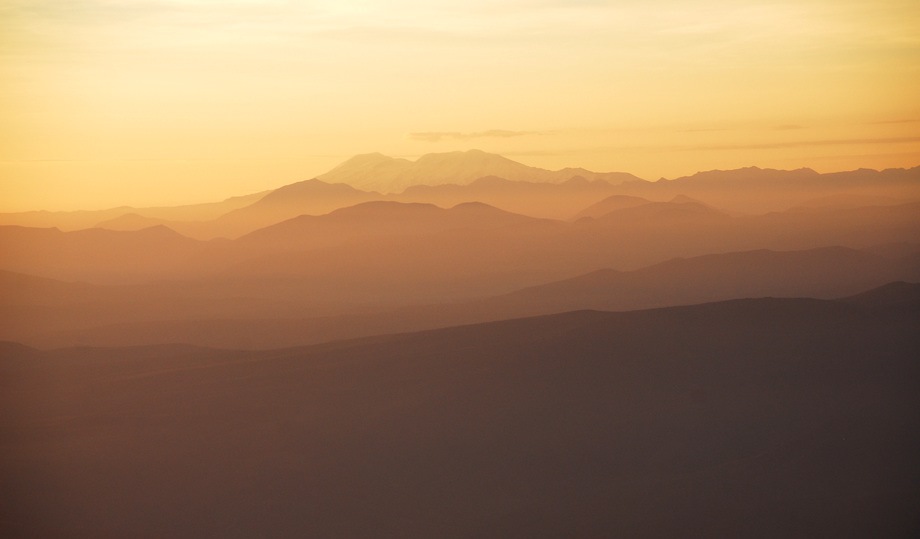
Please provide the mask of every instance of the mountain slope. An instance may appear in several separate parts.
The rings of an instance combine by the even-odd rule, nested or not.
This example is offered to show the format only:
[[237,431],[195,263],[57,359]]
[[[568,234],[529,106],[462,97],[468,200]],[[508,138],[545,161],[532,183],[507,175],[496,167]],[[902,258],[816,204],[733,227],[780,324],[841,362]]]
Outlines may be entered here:
[[173,223],[168,220],[144,216],[137,213],[125,213],[115,218],[102,221],[96,224],[95,228],[118,231],[134,231],[161,225],[172,228]]
[[302,215],[322,215],[341,208],[380,198],[378,193],[362,191],[341,183],[332,184],[316,179],[312,179],[284,186],[273,191],[253,204],[230,212],[217,219],[213,224],[226,237],[234,237]]
[[504,313],[514,312],[517,316],[550,313],[578,309],[592,309],[616,311],[754,297],[797,297],[834,298],[852,294],[899,279],[920,280],[920,265],[899,262],[840,246],[802,251],[781,252],[764,250],[708,255],[687,259],[676,259],[631,272],[602,270],[571,279],[526,289],[486,301],[481,307]]
[[587,207],[574,215],[571,220],[577,220],[586,217],[597,218],[617,210],[625,209],[650,203],[651,201],[643,198],[625,195],[612,195],[598,202]]
[[865,306],[889,308],[899,308],[920,310],[920,282],[907,282],[900,281],[887,284],[883,286],[848,297],[841,300]]
[[326,244],[346,241],[350,238],[389,235],[428,235],[451,229],[492,229],[508,226],[542,222],[543,220],[507,212],[482,203],[465,203],[446,209],[427,203],[407,203],[388,201],[371,201],[336,210],[320,216],[303,215],[253,232],[240,239],[237,243],[255,246],[274,245],[281,243],[311,245],[315,242]]
[[117,231],[93,228],[68,232],[58,230],[9,226],[0,226],[0,249],[5,255],[0,261],[0,269],[46,277],[68,280],[85,280],[98,283],[127,282],[149,279],[160,279],[191,272],[188,263],[202,247],[203,243],[183,236],[161,225],[134,231]]
[[836,302],[763,299],[629,313],[582,312],[269,352],[243,353],[177,347],[63,350],[46,352],[3,346],[0,430],[4,444],[0,466],[9,486],[3,526],[15,536],[119,536],[220,537],[389,536],[412,537],[677,537],[910,536],[915,529],[920,427],[915,413],[920,382],[918,318]]
[[[266,348],[314,343],[344,338],[409,331],[587,309],[621,311],[753,297],[793,297],[838,298],[896,281],[920,281],[920,262],[890,259],[840,247],[795,252],[753,251],[674,260],[635,271],[600,270],[574,278],[548,283],[485,299],[447,303],[442,298],[432,305],[412,305],[400,308],[377,306],[338,316],[322,316],[313,304],[322,294],[320,290],[296,300],[298,287],[287,282],[280,287],[288,293],[243,302],[241,292],[248,286],[239,285],[230,289],[239,298],[234,302],[221,300],[220,309],[207,307],[218,303],[220,288],[208,294],[190,287],[97,291],[98,301],[109,297],[109,308],[94,311],[67,298],[81,297],[76,292],[32,293],[37,299],[23,298],[19,305],[43,305],[58,297],[54,311],[38,310],[34,320],[27,315],[39,308],[5,307],[9,320],[0,338],[16,339],[42,348],[82,344],[105,346],[178,342],[228,348]],[[374,274],[371,284],[402,290],[387,274]],[[425,284],[425,275],[403,275],[413,285],[404,297],[409,297]],[[367,298],[379,292],[362,290],[358,281],[348,286],[361,289]],[[322,288],[339,287],[338,280],[329,279]],[[68,309],[77,309],[67,317]]]
[[344,184],[331,184],[315,179],[311,179],[283,186],[268,193],[249,204],[229,211],[215,218],[204,221],[171,221],[143,216],[136,213],[130,213],[98,223],[96,227],[114,230],[137,230],[161,224],[190,237],[203,240],[218,238],[236,238],[258,229],[276,224],[301,215],[322,215],[340,208],[382,198],[379,193],[362,191]]

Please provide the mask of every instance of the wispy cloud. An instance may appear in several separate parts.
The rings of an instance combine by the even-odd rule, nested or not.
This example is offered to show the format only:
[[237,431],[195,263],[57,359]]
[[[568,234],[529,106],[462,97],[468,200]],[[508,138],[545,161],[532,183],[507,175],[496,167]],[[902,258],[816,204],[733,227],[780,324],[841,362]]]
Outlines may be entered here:
[[678,132],[687,133],[699,133],[720,132],[729,131],[733,129],[727,128],[691,128],[689,129],[682,129]]
[[466,133],[460,132],[417,132],[408,134],[408,138],[412,140],[431,142],[438,142],[445,139],[460,140],[467,140],[481,138],[509,138],[522,136],[539,134],[538,132],[528,131],[517,131],[493,129],[479,132],[470,132]]
[[889,137],[881,138],[822,139],[775,142],[723,144],[665,145],[654,144],[636,145],[579,147],[554,150],[527,150],[502,152],[507,156],[552,156],[590,154],[616,152],[644,152],[668,154],[675,152],[761,150],[814,147],[860,145],[912,144],[920,142],[920,137]]
[[749,150],[795,148],[805,147],[820,146],[865,145],[899,144],[920,142],[920,137],[891,137],[887,138],[832,139],[816,140],[804,140],[783,142],[715,145],[706,145],[679,147],[672,147],[667,149],[682,151],[688,150],[692,151],[701,150]]
[[914,118],[904,119],[889,120],[881,121],[867,122],[866,125],[878,125],[901,124],[920,123],[920,119]]

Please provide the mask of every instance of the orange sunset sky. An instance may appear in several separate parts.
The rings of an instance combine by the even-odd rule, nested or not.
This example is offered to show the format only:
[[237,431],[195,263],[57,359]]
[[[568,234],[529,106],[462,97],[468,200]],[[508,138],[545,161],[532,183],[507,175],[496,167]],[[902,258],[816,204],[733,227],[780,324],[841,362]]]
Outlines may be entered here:
[[600,171],[628,171],[648,179],[691,174],[700,170],[752,166],[828,170],[920,166],[920,3],[916,0],[404,0],[373,1],[175,0],[5,0],[0,6],[0,211],[94,209],[125,204],[140,206],[208,201],[272,188],[320,174],[356,153],[377,152],[410,159],[427,153],[478,148],[546,169],[579,166]]

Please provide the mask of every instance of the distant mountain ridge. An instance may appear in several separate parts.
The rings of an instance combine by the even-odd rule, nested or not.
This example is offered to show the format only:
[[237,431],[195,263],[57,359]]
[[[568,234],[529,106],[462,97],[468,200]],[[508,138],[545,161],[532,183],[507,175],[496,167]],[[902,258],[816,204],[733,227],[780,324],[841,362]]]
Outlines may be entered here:
[[462,152],[435,153],[423,155],[415,161],[389,157],[378,153],[357,155],[317,178],[330,183],[344,183],[360,189],[392,193],[397,193],[415,185],[440,185],[451,184],[466,185],[484,177],[493,176],[513,181],[524,181],[550,183],[561,183],[580,176],[585,180],[600,180],[615,184],[642,179],[628,173],[620,172],[598,173],[579,168],[566,168],[554,171],[528,166],[499,155],[477,150],[470,150]]
[[[64,231],[79,230],[107,224],[113,225],[111,230],[132,230],[169,222],[182,221],[204,221],[217,218],[233,210],[251,205],[273,191],[268,190],[246,195],[236,196],[217,202],[171,206],[139,208],[124,206],[99,210],[49,211],[42,210],[10,213],[0,213],[0,225],[15,225],[42,228],[57,227]],[[128,219],[116,220],[127,215],[132,215]],[[138,223],[145,218],[146,222]],[[108,222],[118,220],[113,223]]]
[[[669,180],[663,178],[654,182],[631,182],[618,187],[615,194],[636,196],[651,199],[666,199],[679,195],[687,195],[718,207],[753,214],[782,211],[819,199],[831,197],[848,201],[850,206],[861,206],[867,199],[872,206],[880,199],[895,199],[901,202],[920,200],[920,168],[873,170],[866,169],[822,174],[810,169],[782,170],[747,167],[733,170],[714,170]],[[839,208],[847,205],[831,204]]]
[[380,200],[364,202],[353,206],[338,209],[323,215],[301,215],[252,232],[237,239],[238,243],[261,249],[276,248],[280,246],[297,246],[302,249],[308,246],[330,245],[354,239],[367,239],[389,235],[406,236],[426,236],[449,230],[464,229],[491,230],[507,226],[541,223],[545,220],[512,213],[478,202],[462,203],[448,209],[425,203],[406,203]]
[[627,273],[606,269],[573,278],[524,289],[484,301],[483,305],[496,312],[512,312],[514,316],[537,315],[581,309],[617,311],[709,302],[740,298],[773,297],[810,297],[828,299],[842,296],[900,279],[920,280],[920,265],[906,261],[896,261],[849,248],[832,246],[799,251],[775,251],[764,249],[741,252],[713,254],[690,258],[677,258]]
[[[579,310],[624,311],[757,297],[782,297],[841,298],[889,283],[896,284],[872,294],[868,300],[848,297],[846,301],[888,305],[919,297],[916,282],[920,281],[920,259],[900,256],[893,258],[841,247],[826,247],[801,251],[757,250],[675,259],[633,271],[599,270],[566,279],[553,281],[478,300],[415,305],[340,316],[320,316],[313,306],[296,304],[316,300],[315,295],[299,296],[296,287],[286,288],[283,295],[276,296],[239,280],[228,289],[213,281],[209,287],[175,283],[120,287],[61,282],[0,270],[0,339],[14,340],[41,347],[86,344],[110,346],[135,344],[182,343],[221,347],[265,348],[322,342],[333,339],[401,332]],[[455,211],[492,212],[493,226],[500,226],[503,217],[492,208],[462,207]],[[316,217],[285,224],[296,228],[317,230]],[[454,211],[420,207],[421,213]],[[180,304],[186,318],[176,319]],[[407,278],[418,287],[416,275]],[[231,289],[234,300],[226,299]],[[334,281],[323,288],[335,287]]]
[[750,167],[732,170],[713,170],[670,180],[646,181],[625,172],[596,173],[578,167],[552,171],[526,165],[501,156],[477,150],[428,154],[414,161],[377,154],[357,155],[316,178],[295,182],[271,190],[212,203],[158,208],[119,207],[95,211],[0,213],[0,225],[58,228],[65,232],[93,227],[129,231],[162,224],[193,239],[234,238],[300,215],[322,215],[347,206],[374,200],[429,203],[448,208],[464,202],[482,202],[507,211],[540,218],[575,220],[587,216],[598,217],[612,210],[645,202],[680,202],[674,197],[685,196],[732,215],[823,209],[829,210],[920,201],[920,168],[875,170],[864,169],[822,174],[810,169],[779,170]]

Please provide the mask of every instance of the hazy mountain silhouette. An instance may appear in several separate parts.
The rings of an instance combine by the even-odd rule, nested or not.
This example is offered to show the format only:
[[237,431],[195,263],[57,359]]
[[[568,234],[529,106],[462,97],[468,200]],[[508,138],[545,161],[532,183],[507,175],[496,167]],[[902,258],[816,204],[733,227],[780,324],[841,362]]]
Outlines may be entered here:
[[[45,288],[0,287],[0,295],[8,300],[1,310],[7,320],[0,339],[17,340],[38,346],[97,345],[113,346],[178,342],[227,348],[265,348],[315,343],[336,339],[426,329],[585,309],[620,311],[763,296],[830,298],[841,297],[897,280],[920,281],[920,260],[887,258],[851,249],[837,247],[795,252],[752,251],[674,260],[632,272],[601,270],[570,279],[531,287],[483,300],[397,308],[382,306],[366,309],[366,314],[319,316],[323,308],[312,303],[321,292],[299,296],[299,285],[283,279],[276,294],[244,282],[209,288],[161,285],[134,289],[77,286],[76,290],[68,290],[63,282]],[[381,276],[375,282],[388,283],[389,277]],[[337,281],[326,281],[325,287],[338,286]]]
[[55,228],[45,229],[3,225],[0,229],[0,247],[5,255],[0,263],[5,270],[67,280],[83,280],[100,283],[123,282],[165,278],[179,274],[189,274],[186,264],[201,249],[201,243],[183,236],[164,226],[157,226],[137,231],[116,231],[100,229],[90,229],[68,232],[63,232]]
[[81,303],[97,295],[101,287],[81,282],[68,282],[7,271],[0,270],[0,289],[2,293],[0,300],[3,304],[24,305],[32,304],[43,305],[54,305],[72,301],[77,303]]
[[12,536],[120,536],[219,537],[390,536],[413,537],[676,537],[910,536],[916,525],[916,483],[920,476],[917,410],[920,344],[917,314],[820,300],[760,299],[628,313],[579,312],[286,350],[246,353],[179,347],[103,349],[83,348],[39,352],[11,344],[1,346],[0,465],[5,482],[4,528]]
[[[28,340],[28,336],[38,333],[84,331],[89,328],[128,322],[135,323],[139,320],[150,321],[151,317],[146,314],[156,309],[154,301],[138,302],[138,294],[118,294],[115,287],[107,287],[78,282],[68,282],[0,270],[0,340]],[[159,311],[160,316],[172,316],[168,313]],[[81,342],[82,338],[78,337],[76,341]]]
[[167,220],[144,216],[137,213],[126,213],[115,218],[102,221],[96,224],[95,227],[109,230],[122,231],[135,231],[156,226],[165,226],[169,227],[173,223]]
[[833,173],[748,168],[649,182],[624,173],[595,173],[582,169],[544,170],[477,150],[425,155],[413,161],[374,154],[356,156],[316,179],[218,203],[160,208],[116,208],[95,212],[30,212],[0,215],[0,268],[0,475],[5,486],[0,535],[15,537],[317,537],[356,536],[442,537],[907,536],[917,527],[920,362],[920,168]]
[[880,171],[862,169],[845,172],[820,174],[810,169],[801,169],[789,171],[749,167],[735,170],[701,172],[694,175],[670,180],[662,179],[655,182],[626,182],[617,189],[617,194],[637,196],[654,200],[666,199],[680,194],[684,194],[720,208],[754,214],[785,210],[821,198],[845,195],[849,197],[865,197],[869,199],[896,198],[900,203],[920,201],[920,167],[909,169],[891,169]]
[[699,222],[700,219],[707,219],[724,220],[728,215],[701,202],[685,196],[678,196],[667,202],[656,202],[629,204],[624,204],[617,208],[598,217],[600,221],[618,221],[622,220],[643,221],[656,226],[673,226],[676,222],[687,221]]
[[[920,201],[905,204],[835,209],[818,208],[810,211],[802,208],[793,211],[785,212],[783,216],[769,215],[751,219],[752,223],[776,223],[777,231],[790,237],[797,234],[800,242],[822,242],[826,245],[835,243],[826,239],[839,234],[844,234],[848,237],[847,245],[861,247],[870,244],[880,244],[904,242],[913,242],[920,231],[920,224],[916,218],[920,209]],[[898,239],[875,241],[882,236],[899,237]]]
[[[439,210],[433,207],[379,203],[378,208],[395,211],[390,224],[378,213],[362,221],[337,220],[331,216],[303,217],[252,234],[227,247],[237,261],[261,276],[299,275],[321,275],[351,276],[356,280],[350,286],[377,281],[393,283],[392,279],[418,284],[418,289],[437,278],[459,285],[478,275],[504,276],[505,283],[470,289],[473,294],[491,295],[547,280],[575,276],[598,268],[635,269],[676,257],[693,257],[711,253],[761,249],[800,250],[835,245],[857,248],[914,239],[920,234],[917,205],[909,205],[743,217],[734,217],[697,202],[657,202],[615,211],[594,220],[581,220],[572,224],[516,217],[520,225],[497,227],[460,226],[450,217],[453,210]],[[273,261],[255,257],[281,248]],[[320,247],[327,249],[321,253],[310,251]],[[380,274],[390,275],[381,281]]]
[[[389,157],[379,153],[369,153],[356,155],[335,167],[320,178],[331,183],[345,183],[357,188],[368,189],[375,189],[375,178],[382,178],[393,179],[413,167],[412,161],[406,159]],[[390,185],[385,185],[383,191],[386,192],[390,189]]]
[[[400,298],[401,290],[386,288],[390,282],[406,293],[416,289],[430,301],[438,297],[420,288],[430,280],[438,289],[456,288],[467,297],[477,285],[449,284],[460,274],[476,280],[484,273],[500,272],[508,264],[535,274],[524,282],[531,285],[554,276],[563,277],[558,265],[545,269],[532,264],[528,257],[518,257],[514,247],[522,237],[540,237],[544,229],[563,224],[511,214],[479,203],[461,204],[447,211],[432,205],[376,202],[340,210],[323,216],[303,216],[259,231],[235,241],[197,242],[160,227],[133,232],[119,232],[97,229],[65,233],[59,231],[13,227],[0,228],[0,245],[8,247],[9,259],[0,261],[0,269],[66,280],[83,280],[100,284],[136,281],[145,275],[150,280],[184,277],[220,281],[217,286],[242,286],[238,278],[272,279],[283,276],[294,277],[306,288],[303,292],[344,300],[335,290],[350,294],[352,301],[361,301],[362,292],[384,293],[391,298]],[[515,289],[515,275],[495,276],[491,281],[506,281],[498,290],[489,284],[483,293]],[[267,283],[277,297],[289,297],[292,292],[285,290],[285,282]],[[329,278],[342,280],[339,289],[326,287]]]
[[840,194],[825,196],[807,200],[796,206],[790,208],[790,211],[801,209],[812,210],[821,208],[826,209],[851,209],[860,207],[897,205],[904,202],[899,199],[891,197],[840,193]]
[[[337,306],[319,305],[281,283],[279,289],[262,290],[257,283],[216,282],[212,280],[164,281],[142,284],[96,285],[80,282],[70,282],[0,271],[0,340],[28,341],[41,347],[54,346],[62,341],[72,345],[85,345],[104,341],[128,345],[179,342],[195,343],[242,342],[241,347],[253,348],[286,342],[303,325],[302,318],[333,309]],[[264,320],[270,320],[285,331],[270,330]],[[240,341],[231,336],[234,331],[244,339]],[[258,339],[246,337],[254,331]],[[232,330],[230,320],[237,325]]]
[[625,195],[612,195],[592,205],[591,205],[575,214],[572,220],[577,220],[586,217],[597,218],[614,211],[646,204],[652,202],[644,198]]
[[240,239],[238,243],[257,246],[297,245],[303,248],[351,241],[357,238],[366,239],[377,236],[392,235],[429,235],[452,229],[489,229],[543,222],[537,219],[504,211],[479,202],[462,203],[448,209],[425,203],[407,203],[388,201],[373,201],[335,210],[322,216],[304,215],[253,232]]
[[133,213],[125,214],[113,219],[99,223],[97,227],[115,230],[136,230],[161,224],[190,237],[204,240],[216,238],[235,238],[258,229],[302,215],[319,215],[366,201],[380,199],[383,195],[358,190],[343,184],[330,184],[313,179],[284,186],[268,193],[252,203],[206,221],[171,221],[146,217]]
[[[479,201],[514,212],[533,216],[566,219],[583,217],[587,207],[611,196],[644,198],[655,201],[673,200],[677,196],[688,196],[728,210],[754,214],[793,208],[824,209],[845,209],[873,205],[893,205],[920,200],[920,169],[875,171],[863,170],[830,174],[819,174],[809,169],[790,171],[750,168],[727,171],[711,171],[677,179],[648,182],[620,173],[594,173],[580,169],[565,169],[553,172],[525,166],[497,155],[471,151],[426,155],[415,162],[372,154],[355,157],[321,177],[327,181],[309,180],[282,187],[248,206],[239,208],[218,219],[203,223],[164,217],[163,209],[141,212],[128,208],[108,210],[101,226],[105,228],[136,230],[146,225],[163,224],[193,238],[234,237],[300,215],[319,215],[364,201],[384,199],[406,202],[423,202],[448,207],[464,202]],[[402,193],[386,195],[356,189],[344,183],[358,185],[384,183],[394,178],[409,178],[413,182]],[[134,212],[149,219],[114,219]],[[589,213],[596,218],[600,211],[596,208]],[[47,214],[45,221],[51,222],[54,214]]]
[[920,264],[897,261],[842,247],[830,247],[803,251],[780,252],[765,250],[707,255],[689,259],[676,259],[635,271],[623,272],[608,269],[554,283],[529,288],[488,300],[480,305],[483,311],[521,316],[585,309],[617,311],[708,302],[738,298],[787,297],[837,298],[901,279],[920,281]]
[[567,275],[574,262],[535,250],[537,245],[566,225],[559,222],[520,216],[477,203],[462,204],[446,210],[432,205],[389,202],[370,202],[321,216],[302,216],[255,232],[225,246],[224,258],[210,258],[210,264],[223,279],[267,282],[276,287],[275,295],[289,296],[294,290],[299,297],[339,304],[368,304],[360,310],[385,308],[423,302],[444,301],[492,294]]
[[361,189],[391,193],[396,193],[414,185],[468,184],[480,178],[494,176],[513,181],[544,182],[563,182],[577,176],[593,180],[603,180],[613,183],[640,179],[630,174],[617,172],[596,173],[582,169],[569,168],[553,171],[527,166],[499,155],[476,150],[469,151],[426,154],[414,161],[392,158],[379,154],[369,154],[353,157],[318,178],[333,183],[345,183]]
[[[670,182],[628,182],[617,185],[577,176],[561,183],[535,183],[484,176],[467,185],[418,186],[384,200],[350,203],[383,195],[314,179],[283,187],[211,222],[168,221],[169,225],[188,233],[194,226],[205,238],[273,223],[234,240],[195,241],[160,225],[130,232],[95,229],[72,231],[0,226],[0,270],[26,275],[5,277],[1,336],[38,344],[122,344],[178,341],[246,347],[277,346],[584,308],[629,309],[760,295],[832,297],[897,280],[914,281],[920,260],[920,203],[848,207],[853,203],[879,201],[873,189],[894,201],[916,183],[916,171],[858,171],[833,175],[748,169],[742,171],[709,173]],[[777,195],[787,189],[790,201],[819,191],[824,198],[784,212],[742,216],[712,205],[715,201]],[[539,211],[582,215],[573,222],[533,218],[475,201],[446,208],[403,200],[412,194],[444,200],[477,196]],[[855,249],[871,248],[884,259],[833,249],[797,255],[766,252],[813,250],[831,245]],[[140,214],[119,217],[108,226],[132,228],[161,219]],[[97,287],[29,280],[30,276],[91,283]],[[609,191],[637,189],[650,189],[648,199]],[[676,257],[688,259],[636,272]],[[527,292],[520,289],[575,279]],[[389,162],[376,156],[367,162]]]
[[711,253],[764,249],[799,250],[835,245],[857,248],[914,241],[920,234],[920,204],[833,210],[819,209],[737,218],[698,202],[655,202],[614,211],[595,219],[581,219],[573,223],[525,217],[480,204],[465,204],[446,210],[430,205],[378,201],[317,216],[303,216],[254,232],[234,241],[194,241],[162,226],[136,231],[85,230],[72,232],[0,226],[0,244],[6,255],[0,262],[0,269],[66,280],[82,280],[101,284],[183,278],[211,279],[257,276],[262,279],[289,277],[312,282],[310,291],[337,300],[333,289],[324,286],[329,278],[335,279],[356,298],[362,291],[397,298],[407,292],[406,304],[419,300],[440,301],[449,298],[460,299],[496,294],[543,282],[574,276],[605,267],[628,271],[676,257],[693,257]]
[[275,190],[251,205],[230,212],[222,216],[213,224],[226,237],[235,237],[263,227],[302,215],[321,215],[343,207],[352,206],[359,203],[382,198],[379,193],[362,191],[341,183],[333,184],[315,179],[311,179],[282,187]]
[[561,219],[567,219],[575,212],[615,191],[617,186],[602,179],[598,179],[590,181],[581,176],[575,176],[568,180],[560,183],[547,183],[531,181],[513,181],[495,176],[485,176],[477,179],[466,185],[451,184],[437,185],[416,185],[409,187],[398,195],[391,195],[392,199],[407,202],[428,202],[443,206],[452,206],[463,202],[480,201],[513,212],[538,217]]
[[572,250],[576,245],[581,253],[595,253],[597,266],[624,270],[635,269],[675,257],[693,257],[711,253],[764,249],[779,250],[802,250],[834,245],[858,248],[901,242],[910,242],[920,234],[920,205],[913,203],[894,206],[830,210],[821,209],[750,216],[733,216],[699,203],[659,202],[615,211],[596,219],[581,219],[573,223],[563,236],[560,244],[546,248]]
[[[464,202],[483,202],[512,212],[566,220],[610,195],[633,196],[661,202],[683,194],[726,211],[758,214],[803,206],[813,209],[820,207],[840,209],[859,206],[900,204],[920,200],[920,169],[860,170],[822,175],[809,169],[790,171],[749,168],[727,171],[711,171],[677,179],[648,182],[626,173],[595,173],[578,167],[552,171],[527,166],[497,155],[474,151],[424,155],[416,161],[390,158],[379,154],[357,155],[318,179],[295,183],[276,190],[228,199],[222,202],[171,207],[137,208],[125,207],[96,211],[56,212],[41,211],[0,214],[0,225],[56,227],[66,231],[98,226],[122,230],[135,230],[160,223],[193,238],[235,237],[302,214],[317,215],[368,200],[386,199],[407,202],[425,202],[447,207]],[[390,193],[386,196],[360,188]],[[271,192],[270,200],[259,201]]]
[[174,221],[186,222],[203,221],[214,219],[230,211],[252,204],[271,191],[265,191],[248,195],[233,197],[219,202],[173,206],[136,208],[126,206],[101,210],[59,211],[61,212],[35,211],[12,213],[0,213],[0,226],[12,225],[42,228],[60,228],[63,232],[90,228],[128,214],[132,214],[158,221],[151,224],[163,224]]

